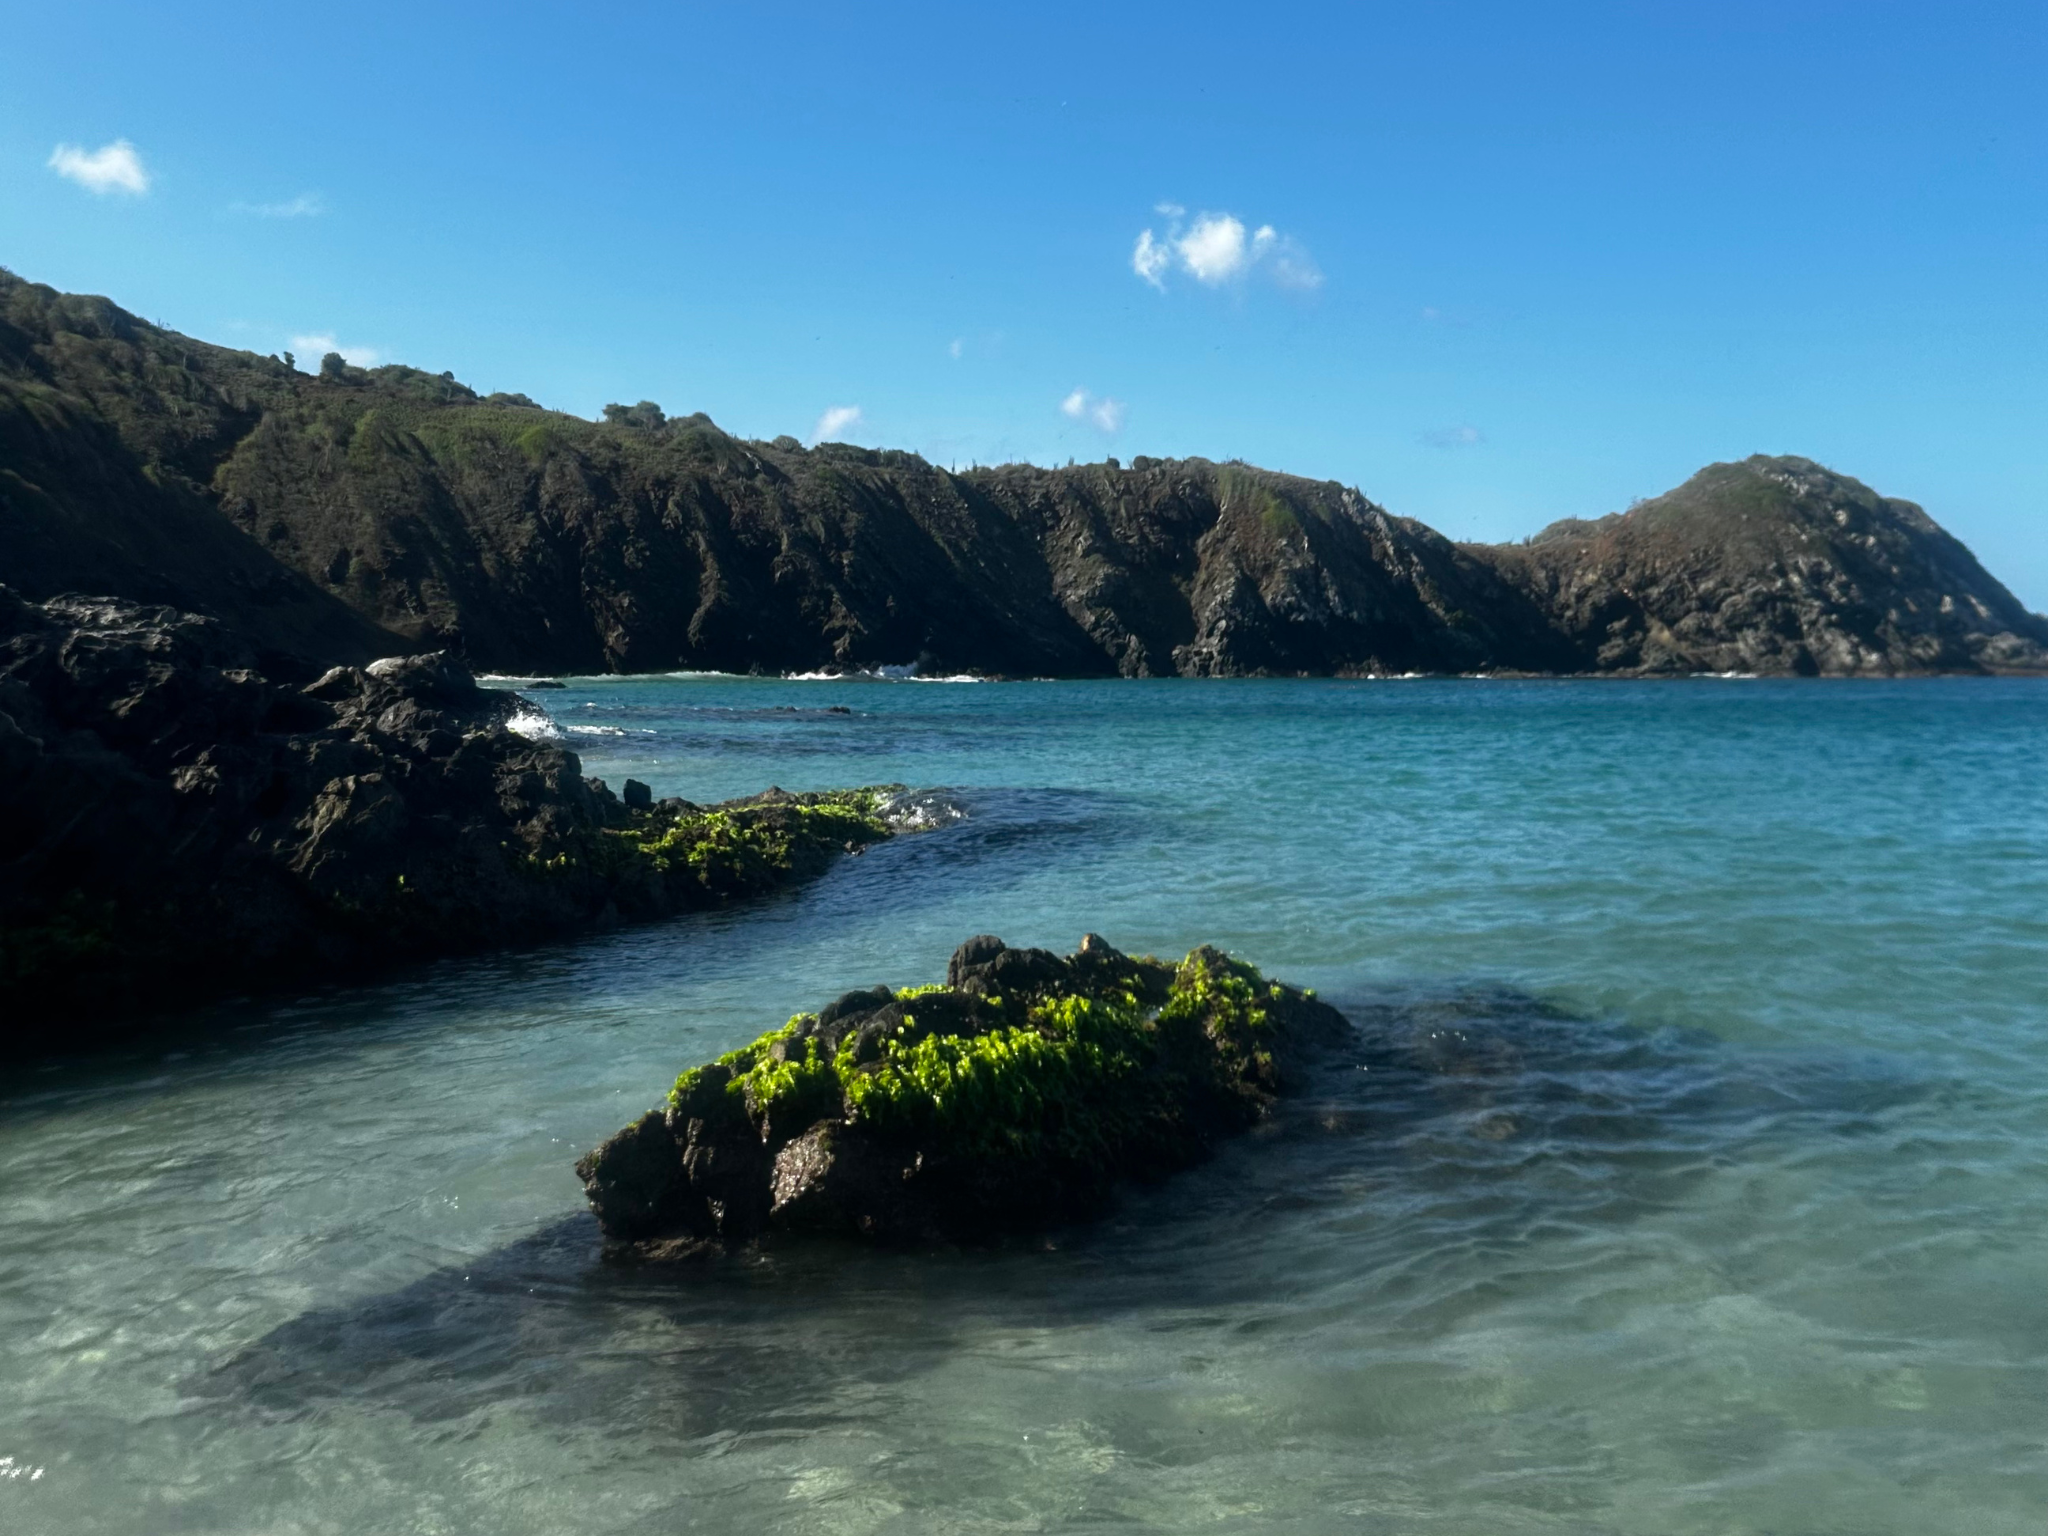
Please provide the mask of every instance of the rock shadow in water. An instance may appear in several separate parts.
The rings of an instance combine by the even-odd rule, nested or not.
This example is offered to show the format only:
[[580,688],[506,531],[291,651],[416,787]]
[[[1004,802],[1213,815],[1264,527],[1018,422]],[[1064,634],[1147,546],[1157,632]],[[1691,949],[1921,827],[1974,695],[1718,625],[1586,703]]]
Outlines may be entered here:
[[605,972],[613,985],[654,991],[672,984],[669,968],[688,959],[683,946],[715,939],[724,966],[747,954],[787,946],[792,925],[800,926],[807,944],[870,930],[879,911],[899,923],[947,905],[977,906],[988,895],[1056,870],[1072,877],[1096,861],[1112,861],[1145,831],[1137,809],[1118,797],[1089,790],[942,790],[966,813],[958,821],[873,844],[859,856],[841,860],[818,881],[754,901],[553,948],[554,955],[573,954]]
[[1451,993],[1383,992],[1337,999],[1358,1026],[1356,1054],[1331,1062],[1268,1122],[1197,1169],[1129,1196],[1105,1222],[985,1250],[902,1252],[797,1244],[667,1267],[601,1264],[595,1222],[583,1214],[386,1295],[304,1313],[221,1366],[194,1390],[260,1414],[295,1415],[336,1400],[368,1400],[431,1423],[512,1407],[539,1422],[616,1427],[659,1445],[751,1430],[799,1431],[857,1417],[876,1395],[992,1338],[1141,1319],[1146,1329],[1241,1332],[1271,1325],[1280,1312],[1384,1311],[1388,1329],[1448,1327],[1533,1269],[1545,1242],[1623,1226],[1681,1203],[1714,1168],[1766,1156],[1789,1138],[1859,1135],[1928,1087],[1886,1072],[1880,1062],[1746,1053],[1701,1035],[1574,1018],[1512,989],[1475,987]]

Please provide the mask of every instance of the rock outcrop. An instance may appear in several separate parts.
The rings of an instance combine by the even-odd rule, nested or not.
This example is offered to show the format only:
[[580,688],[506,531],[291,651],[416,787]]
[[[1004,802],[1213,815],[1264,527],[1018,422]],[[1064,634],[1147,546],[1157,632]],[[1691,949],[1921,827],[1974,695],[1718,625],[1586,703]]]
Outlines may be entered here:
[[230,622],[280,678],[402,650],[449,650],[474,668],[517,673],[854,668],[915,661],[928,669],[1036,676],[1754,671],[1874,672],[2048,670],[2048,621],[2029,613],[1918,510],[1795,458],[1715,466],[1672,494],[1613,520],[1556,526],[1526,546],[1457,545],[1343,486],[1199,459],[947,471],[905,452],[732,438],[701,414],[672,419],[648,403],[590,422],[401,366],[362,371],[330,356],[316,375],[153,327],[102,299],[63,295],[0,272],[0,576],[32,599],[90,589],[202,611]]
[[2048,621],[2030,613],[1916,504],[1884,497],[1807,459],[1762,457],[1711,466],[1671,493],[1600,520],[1556,523],[1526,544],[1470,548],[1547,616],[1570,648],[1570,671],[1648,675],[1729,672],[1836,676],[2048,670]]
[[1200,1160],[1219,1139],[1249,1127],[1321,1052],[1348,1040],[1350,1026],[1336,1010],[1206,946],[1175,965],[1124,955],[1091,934],[1071,956],[1009,947],[990,935],[970,939],[954,954],[944,986],[858,989],[678,1079],[667,1100],[577,1163],[611,1253],[644,1257],[676,1257],[793,1233],[888,1242],[976,1239],[1095,1216],[1121,1181],[1157,1179]]
[[518,696],[479,688],[467,672],[440,653],[335,668],[303,689],[268,681],[247,644],[217,621],[163,607],[77,596],[35,605],[0,587],[0,1032],[6,1049],[85,1039],[93,1022],[216,992],[363,973],[398,961],[561,935],[589,925],[649,917],[769,889],[822,868],[834,852],[888,835],[879,791],[759,798],[710,808],[652,798],[629,780],[625,800],[582,773],[575,753],[512,730]]

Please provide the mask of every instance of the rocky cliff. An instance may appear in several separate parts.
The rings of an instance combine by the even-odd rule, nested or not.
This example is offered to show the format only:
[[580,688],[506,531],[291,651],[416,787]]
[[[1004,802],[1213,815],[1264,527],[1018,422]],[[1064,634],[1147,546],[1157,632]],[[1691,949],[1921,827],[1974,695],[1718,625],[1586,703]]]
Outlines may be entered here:
[[0,576],[32,598],[89,589],[219,616],[252,640],[277,675],[404,650],[448,649],[476,668],[527,673],[685,668],[779,671],[901,663],[1011,675],[1333,674],[1399,672],[1964,671],[2048,669],[2048,622],[2028,613],[1923,513],[1799,459],[1716,466],[1659,501],[1598,523],[1559,525],[1525,546],[1459,546],[1339,485],[1196,459],[950,473],[907,453],[734,439],[701,415],[672,420],[646,403],[593,423],[400,366],[363,371],[330,356],[317,376],[153,328],[102,299],[71,297],[0,273]]
[[582,775],[574,753],[510,729],[518,697],[484,690],[441,653],[336,668],[302,689],[263,677],[247,644],[218,621],[166,608],[84,597],[31,604],[0,588],[0,1050],[83,1040],[93,1022],[212,993],[362,973],[403,960],[560,936],[593,925],[660,915],[761,891],[821,869],[834,853],[888,835],[880,792],[764,797],[714,808],[652,799],[629,780],[624,798]]

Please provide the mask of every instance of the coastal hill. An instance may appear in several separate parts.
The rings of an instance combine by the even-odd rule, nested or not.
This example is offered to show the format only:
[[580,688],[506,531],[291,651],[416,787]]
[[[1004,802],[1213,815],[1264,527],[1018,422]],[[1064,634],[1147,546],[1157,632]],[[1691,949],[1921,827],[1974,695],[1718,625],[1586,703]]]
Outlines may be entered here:
[[732,438],[702,414],[673,419],[645,401],[592,422],[402,366],[360,370],[331,355],[309,376],[284,360],[211,346],[150,325],[103,299],[65,295],[0,272],[0,577],[31,601],[82,591],[213,614],[246,637],[271,675],[287,677],[398,652],[447,649],[478,670],[533,673],[693,669],[786,671],[916,662],[928,670],[1059,676],[1474,672],[1665,674],[1701,671],[1843,674],[2048,670],[2048,621],[2030,613],[1922,511],[1799,458],[1711,466],[1679,489],[1615,517],[1556,525],[1523,545],[1458,545],[1342,486],[1198,459],[1044,469],[1017,464],[952,473],[905,452]]
[[1524,544],[1473,550],[1546,614],[1571,645],[1581,670],[1654,673],[1733,672],[1863,675],[1928,671],[2040,670],[2045,626],[1916,504],[1879,496],[1862,484],[1802,458],[1758,458],[1708,467],[1671,492],[1604,519],[1555,523]]

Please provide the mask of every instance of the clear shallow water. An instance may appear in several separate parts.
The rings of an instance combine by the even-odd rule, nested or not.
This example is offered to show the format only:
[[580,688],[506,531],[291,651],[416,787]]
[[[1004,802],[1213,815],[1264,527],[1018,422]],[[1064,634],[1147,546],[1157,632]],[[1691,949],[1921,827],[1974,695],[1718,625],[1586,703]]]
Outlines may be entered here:
[[[883,780],[960,788],[970,820],[844,861],[818,886],[768,904],[528,954],[438,966],[364,991],[215,1009],[154,1048],[10,1071],[0,1097],[0,1476],[0,1530],[30,1532],[1365,1530],[1371,1532],[2040,1532],[2048,1490],[2048,687],[2033,683],[1156,683],[963,685],[607,680],[541,695],[595,772],[694,797]],[[1067,947],[1091,927],[1125,947],[1170,953],[1212,939],[1345,1005],[1360,1025],[1359,1052],[1252,1139],[1052,1247],[931,1255],[796,1255],[663,1275],[601,1268],[569,1163],[689,1064],[852,984],[928,980],[968,932]]]

